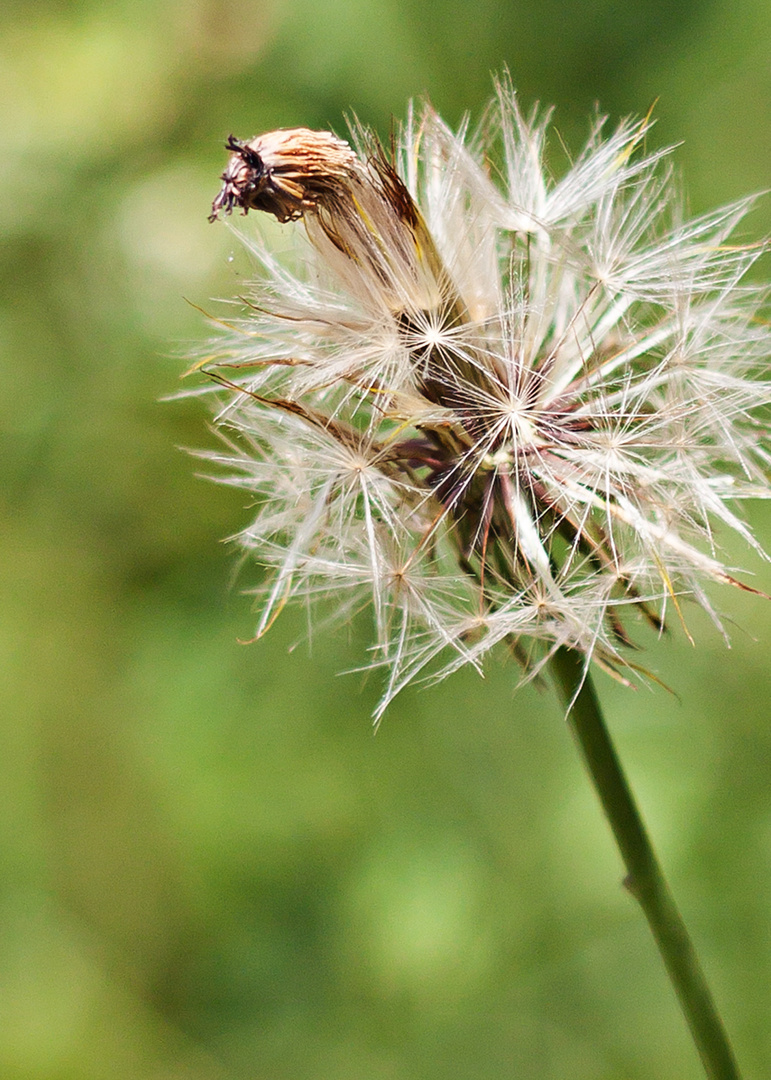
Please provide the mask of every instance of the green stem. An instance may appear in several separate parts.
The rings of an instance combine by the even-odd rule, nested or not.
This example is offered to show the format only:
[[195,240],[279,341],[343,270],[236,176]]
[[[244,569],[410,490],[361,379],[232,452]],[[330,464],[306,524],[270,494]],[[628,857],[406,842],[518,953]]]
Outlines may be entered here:
[[624,884],[641,906],[657,944],[709,1080],[740,1080],[739,1070],[725,1030],[688,933],[652,847],[619,759],[610,738],[592,682],[584,672],[584,657],[563,647],[553,656],[552,665],[563,701],[571,706],[568,721],[609,822],[628,873]]

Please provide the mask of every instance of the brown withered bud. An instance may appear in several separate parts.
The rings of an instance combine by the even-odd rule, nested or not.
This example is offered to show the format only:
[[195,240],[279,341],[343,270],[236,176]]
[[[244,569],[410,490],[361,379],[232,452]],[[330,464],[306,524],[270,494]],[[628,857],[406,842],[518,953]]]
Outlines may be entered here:
[[222,211],[229,214],[237,205],[245,214],[252,208],[273,214],[282,223],[298,219],[307,211],[315,209],[319,200],[335,192],[342,182],[355,171],[358,160],[348,143],[329,132],[297,128],[270,132],[244,142],[231,135],[225,147],[232,152],[223,176],[223,185],[212,206],[210,221],[216,220]]

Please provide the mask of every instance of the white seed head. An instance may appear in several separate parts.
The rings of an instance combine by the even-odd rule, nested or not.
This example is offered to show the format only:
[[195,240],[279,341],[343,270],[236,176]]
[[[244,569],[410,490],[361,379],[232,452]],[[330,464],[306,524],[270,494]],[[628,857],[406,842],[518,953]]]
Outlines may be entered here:
[[643,153],[648,121],[625,121],[607,136],[597,122],[585,148],[559,180],[544,165],[548,115],[523,116],[511,87],[502,81],[477,133],[453,133],[429,106],[408,116],[392,162],[369,133],[354,131],[356,150],[330,133],[295,129],[227,143],[232,153],[211,218],[238,207],[268,211],[284,222],[303,218],[294,259],[282,263],[260,238],[246,240],[260,267],[242,316],[227,326],[200,367],[230,393],[216,417],[229,449],[214,457],[230,481],[253,491],[259,509],[238,540],[272,575],[264,591],[258,634],[267,628],[290,597],[327,601],[344,617],[371,601],[376,629],[371,665],[389,670],[379,712],[416,675],[443,676],[505,641],[530,676],[563,644],[625,679],[630,616],[636,614],[659,628],[690,597],[716,617],[704,590],[709,581],[736,583],[721,560],[714,528],[727,526],[758,547],[736,509],[738,499],[769,496],[769,330],[761,315],[767,293],[745,277],[765,246],[731,239],[752,199],[685,222],[663,152]]

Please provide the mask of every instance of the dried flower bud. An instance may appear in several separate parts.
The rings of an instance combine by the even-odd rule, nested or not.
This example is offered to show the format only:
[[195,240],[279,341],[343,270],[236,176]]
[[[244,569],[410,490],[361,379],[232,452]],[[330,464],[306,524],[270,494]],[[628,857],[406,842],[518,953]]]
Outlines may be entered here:
[[230,213],[234,206],[271,212],[282,223],[304,217],[311,239],[331,264],[340,252],[345,257],[336,270],[359,290],[366,281],[373,297],[387,300],[388,309],[408,313],[417,296],[421,311],[444,302],[452,309],[459,304],[421,215],[409,191],[375,139],[369,138],[366,161],[361,159],[347,143],[331,133],[302,128],[269,132],[244,143],[230,135],[226,148],[234,151],[222,176],[223,185],[213,204],[210,222],[217,219],[221,210]]
[[213,203],[210,221],[216,220],[221,212],[231,213],[234,206],[240,206],[245,214],[251,209],[266,211],[274,215],[282,223],[299,218],[306,212],[315,208],[320,198],[333,193],[356,167],[357,158],[347,143],[329,132],[317,132],[304,128],[274,131],[245,142],[229,136],[226,146],[233,153],[222,176],[223,186]]

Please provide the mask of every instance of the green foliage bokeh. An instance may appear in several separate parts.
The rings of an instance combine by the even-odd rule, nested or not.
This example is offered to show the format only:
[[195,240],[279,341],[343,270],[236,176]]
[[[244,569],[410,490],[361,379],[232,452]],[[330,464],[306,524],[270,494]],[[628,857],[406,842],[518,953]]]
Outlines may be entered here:
[[[177,390],[189,345],[207,332],[195,305],[236,293],[245,266],[230,232],[205,221],[224,161],[223,138],[298,124],[344,130],[347,113],[385,133],[412,96],[426,94],[451,123],[483,107],[493,73],[508,67],[524,101],[553,103],[564,142],[578,148],[597,103],[614,118],[657,106],[656,145],[684,141],[677,155],[694,212],[770,185],[771,165],[771,8],[763,1],[477,0],[129,0],[7,0],[0,17],[0,353],[0,576],[0,806],[0,1075],[9,1080],[503,1080],[695,1080],[701,1072],[641,916],[619,885],[622,870],[551,693],[514,689],[517,672],[500,664],[483,680],[466,672],[432,690],[404,692],[373,739],[369,722],[377,681],[335,674],[366,659],[367,622],[304,644],[303,615],[288,611],[263,642],[243,647],[254,626],[247,588],[256,570],[233,579],[234,555],[219,542],[247,521],[243,495],[197,478],[198,464],[179,449],[213,445],[201,401],[161,401]],[[750,1080],[771,1076],[771,727],[769,719],[771,604],[724,589],[714,600],[735,624],[730,652],[705,621],[686,611],[696,650],[676,625],[645,660],[676,693],[600,686],[618,742]],[[738,548],[731,556],[769,590],[770,571]],[[750,220],[754,239],[771,229],[768,198]],[[755,507],[752,522],[771,540],[770,514]]]

